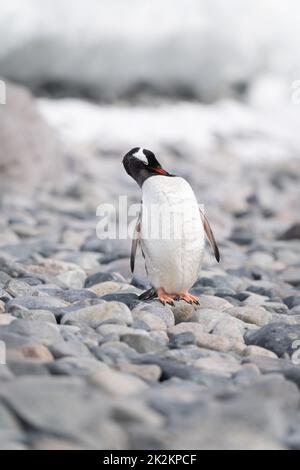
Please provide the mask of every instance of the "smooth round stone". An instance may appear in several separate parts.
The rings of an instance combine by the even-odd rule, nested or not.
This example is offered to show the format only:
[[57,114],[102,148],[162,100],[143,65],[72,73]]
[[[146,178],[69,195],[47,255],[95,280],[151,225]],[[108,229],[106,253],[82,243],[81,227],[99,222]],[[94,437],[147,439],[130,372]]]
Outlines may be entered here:
[[246,306],[260,306],[264,304],[268,299],[268,297],[257,294],[251,293],[246,293],[249,295],[243,301],[243,305]]
[[297,223],[293,225],[282,234],[280,238],[282,240],[293,240],[300,239],[300,223]]
[[48,296],[44,296],[30,297],[26,296],[24,297],[18,297],[7,302],[6,307],[7,312],[13,311],[16,306],[24,307],[30,310],[51,310],[68,306],[68,303],[60,299],[53,297]]
[[200,309],[208,308],[220,311],[223,311],[233,306],[226,300],[219,297],[207,295],[201,295],[199,298],[200,308],[198,305],[198,309],[202,310]]
[[183,333],[190,332],[194,334],[197,337],[198,334],[202,334],[204,330],[202,325],[198,323],[192,322],[182,322],[172,327],[168,328],[167,332],[169,337],[171,340],[178,335]]
[[91,356],[92,357],[64,357],[57,360],[48,366],[51,374],[56,375],[81,376],[87,377],[92,374],[96,373],[106,367],[105,365]]
[[123,334],[131,333],[133,331],[131,327],[125,325],[117,324],[103,324],[96,329],[96,332],[103,336],[103,337],[107,337],[111,335],[114,335],[119,336]]
[[152,364],[139,364],[123,363],[118,366],[118,369],[122,372],[132,374],[137,376],[145,381],[154,382],[158,381],[160,378],[162,373],[161,369],[158,365]]
[[32,340],[35,344],[38,340],[42,344],[47,346],[50,344],[61,340],[62,338],[60,334],[58,326],[52,323],[37,321],[29,321],[21,319],[17,319],[10,324],[1,328],[1,335],[9,334],[22,338],[27,342]]
[[280,302],[274,302],[268,301],[270,302],[266,302],[263,304],[262,305],[267,311],[272,312],[279,314],[287,314],[288,312],[288,308],[284,303]]
[[86,273],[82,270],[77,267],[77,269],[67,271],[58,275],[57,279],[64,284],[69,288],[74,289],[80,289],[84,287],[84,283],[86,278]]
[[223,336],[205,333],[196,334],[197,345],[200,347],[222,352],[226,352],[233,351],[239,354],[244,348],[244,343],[240,341],[227,338]]
[[163,320],[167,327],[169,327],[174,326],[175,322],[174,315],[171,308],[167,306],[162,305],[159,301],[154,301],[150,302],[142,302],[138,303],[132,311],[132,313],[134,316],[136,311],[137,315],[139,311],[147,312],[152,314],[153,315],[158,317],[162,320]]
[[83,323],[93,328],[97,328],[99,326],[104,323],[116,323],[121,324],[128,325],[132,324],[133,319],[130,311],[128,307],[124,304],[120,302],[105,302],[100,304],[88,307],[74,311],[74,312],[65,314],[62,318],[61,323],[64,324],[68,323],[73,322]]
[[12,280],[11,279],[5,288],[6,292],[14,297],[30,296],[37,295],[38,291],[29,285],[24,282],[20,281]]
[[92,285],[89,289],[91,291],[97,295],[97,296],[101,297],[108,294],[111,294],[120,290],[122,286],[118,283],[111,281],[107,281],[101,283]]
[[113,370],[107,367],[91,376],[89,379],[89,383],[110,395],[120,396],[124,396],[135,395],[139,393],[145,392],[147,390],[147,386],[145,382],[139,378],[133,375]]
[[37,359],[41,361],[41,362],[50,363],[54,361],[54,357],[53,356],[47,347],[42,344],[32,344],[28,346],[24,346],[20,349],[24,357],[33,359]]
[[187,332],[180,333],[174,336],[171,340],[169,346],[171,348],[181,348],[189,345],[193,345],[196,344],[196,338],[194,334],[192,332],[186,331]]
[[17,319],[13,316],[9,314],[5,314],[0,312],[0,326],[10,325],[9,324],[13,321]]
[[158,353],[163,351],[166,349],[166,345],[161,342],[161,339],[156,339],[158,338],[153,339],[148,333],[142,330],[133,330],[132,332],[124,334],[120,336],[120,340],[135,350],[139,353]]
[[242,368],[238,361],[233,357],[228,355],[224,356],[219,355],[215,355],[210,357],[200,358],[193,362],[193,366],[194,366],[204,371],[208,372],[213,373],[227,377],[231,377],[231,375],[238,372]]
[[57,323],[56,318],[54,314],[48,310],[31,310],[24,308],[17,308],[17,307],[12,310],[11,311],[13,316],[16,318],[27,320],[34,320],[43,321],[56,324]]
[[300,315],[300,305],[298,305],[294,307],[289,311],[289,315]]
[[253,346],[247,346],[242,352],[242,356],[248,357],[249,356],[261,356],[273,358],[277,358],[277,355],[271,351],[261,347],[252,345]]
[[295,307],[300,306],[300,295],[298,296],[290,296],[283,299],[284,303],[286,304],[289,309],[293,309]]
[[272,319],[272,313],[268,312],[261,307],[245,306],[239,307],[232,307],[225,312],[238,319],[239,319],[248,324],[253,324],[259,326],[263,326],[269,323]]
[[228,316],[221,319],[217,322],[212,331],[212,333],[216,335],[220,335],[228,338],[242,342],[244,341],[243,336],[245,329],[242,322],[235,318],[231,318],[229,314]]
[[248,262],[251,266],[252,265],[264,268],[267,267],[272,266],[274,260],[273,256],[267,253],[263,252],[255,252],[249,255]]
[[182,300],[180,301],[176,301],[175,303],[175,307],[171,307],[172,310],[175,318],[175,323],[185,322],[186,321],[190,321],[192,318],[194,313],[198,306],[194,304],[192,305],[191,305],[186,302]]
[[292,266],[291,267],[287,267],[279,276],[279,278],[283,281],[296,287],[300,285],[300,267]]
[[167,329],[166,323],[158,316],[143,310],[137,310],[133,309],[132,312],[133,319],[136,321],[141,321],[145,323],[148,327],[149,331],[161,330],[164,331]]
[[221,319],[226,318],[226,313],[216,310],[210,308],[196,309],[192,318],[192,322],[194,322],[201,325],[203,330],[203,332],[210,333],[216,325],[218,321],[223,320]]
[[138,303],[139,301],[138,296],[136,293],[119,291],[119,292],[103,295],[102,299],[108,302],[110,302],[114,301],[123,303],[127,306],[128,306],[130,310],[134,308]]
[[88,276],[85,282],[85,288],[89,288],[95,285],[100,284],[104,282],[113,282],[120,283],[125,282],[125,280],[119,273],[103,272],[98,272],[89,276]]
[[253,345],[262,347],[275,353],[279,357],[286,357],[290,358],[299,349],[300,339],[300,325],[289,325],[282,323],[271,323],[256,331],[247,332],[245,336],[245,341],[247,345]]
[[80,302],[85,300],[92,299],[97,299],[97,295],[91,291],[90,291],[86,289],[69,289],[64,291],[62,290],[56,294],[57,296],[66,302],[71,303],[71,304]]
[[49,349],[55,359],[59,359],[65,357],[73,356],[74,357],[85,357],[91,355],[88,348],[80,341],[71,340],[69,341],[62,341],[49,345]]
[[84,285],[87,276],[85,272],[78,266],[76,264],[67,262],[52,258],[47,258],[41,263],[37,265],[32,265],[27,268],[34,273],[45,274],[53,277],[67,286],[72,289],[81,289]]

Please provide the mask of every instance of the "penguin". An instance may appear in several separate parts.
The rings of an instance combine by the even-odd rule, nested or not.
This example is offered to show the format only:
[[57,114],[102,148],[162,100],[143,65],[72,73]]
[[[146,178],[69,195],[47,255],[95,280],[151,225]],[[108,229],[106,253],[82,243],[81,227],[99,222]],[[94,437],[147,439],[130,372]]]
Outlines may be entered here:
[[134,179],[141,189],[142,193],[141,209],[138,217],[132,242],[131,255],[131,271],[134,272],[135,260],[137,248],[140,243],[145,262],[146,272],[152,288],[140,295],[140,300],[149,300],[157,297],[163,304],[175,305],[174,301],[183,300],[190,304],[199,304],[199,299],[188,292],[198,278],[203,261],[206,235],[213,249],[216,260],[220,262],[220,253],[208,220],[200,209],[192,187],[184,178],[171,174],[163,168],[152,151],[139,147],[135,147],[124,156],[123,163],[126,173]]

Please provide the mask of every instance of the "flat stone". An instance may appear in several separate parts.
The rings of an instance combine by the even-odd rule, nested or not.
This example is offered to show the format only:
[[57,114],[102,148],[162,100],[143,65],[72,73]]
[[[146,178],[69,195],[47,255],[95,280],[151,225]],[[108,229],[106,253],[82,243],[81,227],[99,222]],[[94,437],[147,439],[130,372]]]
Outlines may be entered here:
[[115,283],[125,282],[125,280],[121,275],[117,273],[103,272],[98,272],[87,277],[87,278],[85,282],[85,288],[89,288],[95,285],[105,282],[117,282]]
[[146,323],[149,329],[149,331],[151,330],[156,331],[154,330],[159,330],[166,331],[167,327],[165,321],[157,315],[153,315],[153,314],[146,311],[133,309],[135,310],[132,310],[132,315],[134,320],[142,321]]
[[93,292],[89,290],[85,289],[69,289],[64,291],[60,290],[56,295],[64,301],[72,304],[76,302],[85,301],[83,300],[97,299],[97,295]]
[[64,324],[72,322],[83,323],[93,328],[97,328],[99,326],[104,323],[114,323],[126,325],[130,325],[133,321],[131,313],[128,307],[124,304],[120,302],[116,302],[112,301],[103,303],[89,307],[84,308],[67,314],[62,317],[61,323]]
[[261,356],[273,358],[277,358],[277,355],[271,351],[270,350],[257,346],[252,346],[247,346],[242,352],[242,356],[246,356],[245,357],[254,355],[257,356]]
[[64,357],[57,360],[48,366],[49,371],[54,375],[62,375],[83,377],[87,377],[101,370],[106,367],[106,365],[92,357],[80,357]]
[[40,264],[36,265],[32,265],[28,267],[28,270],[34,273],[43,274],[47,275],[52,276],[65,285],[72,289],[80,289],[84,286],[86,278],[86,274],[77,264],[67,262],[57,259],[52,258],[48,258],[43,260]]
[[15,317],[9,314],[0,313],[0,326],[9,325],[11,322],[15,320]]
[[34,358],[25,358],[20,361],[13,361],[9,363],[9,367],[13,374],[18,377],[25,376],[46,376],[50,374],[47,367],[47,363],[41,361]]
[[279,357],[290,357],[300,348],[300,325],[288,325],[280,323],[270,323],[259,330],[246,332],[245,341],[247,345],[252,345],[259,346],[274,352]]
[[62,300],[54,297],[46,296],[29,297],[25,296],[26,297],[19,297],[9,301],[6,305],[6,311],[9,312],[17,306],[24,307],[30,310],[52,310],[58,308],[66,307],[69,304]]
[[293,295],[295,296],[290,296],[283,299],[284,303],[286,304],[289,309],[291,309],[295,307],[300,306],[300,295],[298,296],[297,296]]
[[59,359],[65,357],[86,357],[91,355],[88,348],[80,341],[69,340],[71,341],[62,341],[54,343],[49,346],[50,353],[51,352],[55,359]]
[[27,346],[22,346],[21,351],[24,357],[34,359],[38,359],[42,362],[46,363],[50,363],[54,361],[54,358],[49,349],[42,344],[34,344]]
[[29,320],[43,321],[55,324],[57,323],[56,318],[54,314],[48,310],[30,310],[24,307],[20,307],[16,306],[12,308],[11,307],[11,312],[14,318]]
[[213,350],[223,352],[233,351],[237,353],[241,352],[244,348],[244,344],[237,340],[233,340],[219,335],[204,333],[200,333],[195,335],[196,336],[197,344],[199,347]]
[[200,308],[202,309],[197,309],[194,313],[192,318],[192,322],[196,322],[202,326],[204,332],[209,333],[213,331],[213,329],[219,321],[225,318],[226,318],[226,313],[224,312],[208,308]]
[[267,311],[272,312],[279,314],[287,314],[288,312],[288,308],[284,303],[280,302],[265,302],[263,305],[263,306]]
[[194,334],[192,332],[186,331],[187,332],[180,333],[173,336],[170,342],[169,347],[179,349],[184,347],[188,345],[192,345],[196,344],[196,338]]
[[291,240],[300,239],[300,224],[298,223],[297,223],[293,225],[288,229],[280,236],[280,240]]
[[94,292],[97,296],[101,297],[108,294],[111,294],[120,290],[122,286],[118,283],[111,281],[107,281],[105,282],[104,282],[92,285],[89,289],[90,291]]
[[217,374],[222,375],[226,377],[230,377],[241,369],[241,366],[235,358],[231,356],[227,355],[222,355],[224,356],[218,355],[214,355],[216,356],[201,358],[196,360],[193,364],[196,367],[202,370]]
[[291,285],[296,287],[300,285],[300,267],[291,266],[287,268],[279,275],[279,279]]
[[122,372],[132,374],[137,376],[145,381],[154,382],[158,381],[161,376],[162,372],[160,367],[158,365],[152,364],[148,364],[143,365],[127,363],[123,363],[118,366],[119,370]]
[[99,388],[89,386],[80,377],[71,377],[35,376],[33,377],[20,377],[11,384],[7,383],[1,386],[0,395],[9,406],[19,420],[28,425],[32,429],[38,429],[42,435],[52,435],[79,443],[80,447],[97,449],[118,448],[125,448],[129,445],[117,424],[112,422],[109,416],[112,412],[109,397],[103,394]]
[[174,326],[175,322],[174,315],[171,308],[168,306],[164,306],[158,301],[152,301],[150,302],[140,302],[132,311],[132,312],[134,316],[136,311],[137,313],[141,310],[145,312],[151,313],[153,315],[158,317],[162,320],[163,320],[167,327],[169,327]]
[[97,372],[97,373],[90,377],[89,382],[93,385],[97,387],[108,394],[117,395],[134,395],[145,391],[147,387],[146,383],[139,378],[133,375],[124,373],[107,368],[105,368],[102,370]]
[[102,296],[102,299],[108,302],[112,302],[112,301],[124,303],[131,310],[137,305],[139,301],[138,296],[136,293],[130,292],[125,292],[121,291],[119,292],[113,293]]
[[202,334],[204,330],[202,326],[198,323],[192,322],[182,322],[172,327],[168,328],[167,332],[170,339],[172,339],[176,336],[183,333],[190,332],[194,334],[197,337],[198,334]]
[[7,334],[18,335],[36,343],[37,342],[47,346],[62,339],[57,326],[51,323],[44,322],[38,321],[28,321],[21,319],[17,319],[10,324],[10,325],[1,327],[1,336]]
[[139,331],[125,334],[120,336],[120,340],[124,342],[134,349],[140,353],[149,353],[147,352],[157,353],[165,350],[166,346],[159,341],[153,339],[145,332]]
[[229,308],[232,307],[231,303],[226,300],[219,297],[207,295],[202,295],[199,299],[200,306],[200,310],[208,308],[213,309],[219,311],[224,311]]
[[37,295],[37,290],[33,288],[29,285],[24,282],[17,280],[11,279],[13,280],[10,280],[5,288],[5,289],[8,293],[14,297],[18,297],[27,296]]
[[241,320],[246,323],[251,324],[259,326],[263,326],[269,323],[272,319],[272,314],[260,307],[244,306],[239,307],[232,307],[225,311],[232,316]]

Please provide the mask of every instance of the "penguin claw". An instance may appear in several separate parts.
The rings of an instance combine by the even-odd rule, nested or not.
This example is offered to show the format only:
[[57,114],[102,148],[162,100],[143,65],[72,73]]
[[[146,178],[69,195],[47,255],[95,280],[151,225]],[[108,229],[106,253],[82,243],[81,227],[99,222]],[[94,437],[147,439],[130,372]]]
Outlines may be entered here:
[[192,295],[187,292],[179,296],[179,300],[183,300],[189,304],[191,305],[195,304],[196,305],[200,305],[199,301],[197,297]]
[[176,295],[166,293],[164,289],[160,288],[157,290],[157,294],[158,298],[163,305],[169,304],[167,305],[175,306],[174,302]]

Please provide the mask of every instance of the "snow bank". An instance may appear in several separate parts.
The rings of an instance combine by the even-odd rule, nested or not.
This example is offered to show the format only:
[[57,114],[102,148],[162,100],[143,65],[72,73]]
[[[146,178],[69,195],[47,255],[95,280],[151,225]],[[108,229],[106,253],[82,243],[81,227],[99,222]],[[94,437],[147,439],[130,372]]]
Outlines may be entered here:
[[300,5],[297,0],[209,0],[68,0],[1,0],[0,15],[0,74],[33,86],[52,86],[58,83],[68,88],[77,87],[109,100],[119,97],[134,95],[140,90],[149,90],[164,94],[196,97],[206,101],[229,95],[244,88],[255,76],[264,73],[285,77],[290,81],[300,78],[299,45],[300,34],[298,23]]

